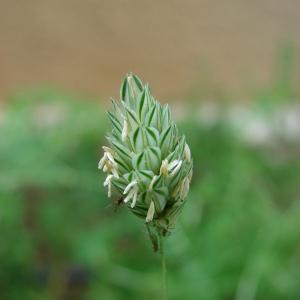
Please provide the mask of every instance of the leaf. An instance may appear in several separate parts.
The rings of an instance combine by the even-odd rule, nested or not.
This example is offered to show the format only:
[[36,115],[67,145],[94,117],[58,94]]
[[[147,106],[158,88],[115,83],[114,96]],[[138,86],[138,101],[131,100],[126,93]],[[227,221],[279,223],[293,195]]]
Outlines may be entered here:
[[115,158],[116,163],[117,161],[118,167],[119,172],[123,174],[124,173],[130,171],[130,169],[131,165],[129,165],[123,161],[121,157],[117,158]]
[[[185,141],[185,137],[183,136],[181,136],[180,139],[173,138],[174,142],[173,141],[173,145],[177,145],[175,146],[175,150],[168,155],[167,155],[166,159],[168,159],[168,161],[172,161],[176,159],[182,159],[184,149]],[[175,137],[175,134],[174,135]]]
[[158,130],[153,127],[146,127],[145,130],[145,137],[149,146],[151,147],[158,146],[159,144],[159,134]]
[[167,105],[163,107],[162,112],[162,129],[167,128],[169,125],[170,127],[171,121],[171,115],[170,110],[168,105]]
[[114,177],[111,182],[112,182],[112,185],[117,189],[119,193],[123,194],[124,189],[126,188],[127,184],[126,180],[123,178],[116,178]]
[[142,182],[143,186],[143,190],[146,191],[154,175],[155,174],[151,171],[143,170],[138,170],[140,171],[135,171],[135,173],[140,182]]
[[142,176],[148,180],[149,180],[151,181],[154,175],[153,171],[149,170],[141,170],[139,171]]
[[153,116],[152,115],[151,120],[149,126],[150,126],[154,127],[160,131],[161,131],[161,107],[159,103],[157,101],[155,105],[155,110]]
[[145,144],[144,146],[143,135],[142,128],[138,127],[137,127],[135,131],[130,135],[130,138],[132,142],[132,144],[134,148],[135,152],[141,152],[144,148]]
[[145,124],[146,126],[150,126],[154,117],[156,109],[156,105],[153,105],[150,110],[147,114],[145,120]]
[[174,156],[176,155],[176,151],[175,150],[169,154],[165,159],[169,160],[167,161],[172,161],[176,159],[179,159],[179,157]]
[[143,122],[147,111],[147,102],[145,96],[145,92],[144,90],[138,100],[138,113],[139,119],[141,123]]
[[120,102],[118,102],[112,98],[111,97],[111,101],[114,109],[115,115],[115,116],[121,124],[120,120],[124,119],[122,117],[123,114],[124,116],[124,113],[120,104]]
[[147,103],[148,106],[150,107],[150,106],[152,107],[155,103],[155,101],[151,94],[150,89],[148,84],[146,84],[144,88],[145,92],[145,96]]
[[127,75],[123,82],[121,88],[120,92],[120,96],[121,100],[123,100],[130,108],[131,106],[131,101],[129,92],[128,79],[128,78]]
[[118,156],[122,159],[128,164],[132,163],[131,162],[131,155],[128,149],[125,147],[120,143],[115,140],[111,140],[111,143],[113,148]]
[[123,175],[123,176],[127,181],[126,187],[127,185],[127,184],[133,180],[133,171],[130,172]]
[[126,106],[125,108],[126,112],[126,115],[128,120],[131,127],[131,128],[135,128],[140,125],[140,122],[137,115],[133,110]]
[[121,86],[120,93],[120,98],[131,108],[135,108],[136,106],[136,101],[143,89],[143,85],[141,81],[137,76],[132,74],[127,74]]
[[132,165],[135,170],[145,169],[146,167],[146,159],[145,154],[146,153],[142,152],[141,153],[134,155],[132,159]]
[[143,84],[139,77],[138,76],[133,74],[132,77],[135,83],[137,89],[141,92],[143,89]]
[[127,78],[126,76],[121,85],[120,92],[120,99],[124,101],[125,101],[126,94],[127,88]]
[[181,181],[184,176],[183,167],[181,167],[179,171],[175,174],[176,175],[172,177],[168,177],[167,180],[168,185],[171,191],[180,181]]
[[164,177],[160,175],[158,175],[152,187],[153,191],[154,190],[162,185],[164,181]]
[[161,132],[164,128],[162,126],[162,108],[159,102],[155,103],[157,104],[157,126],[156,128]]
[[186,141],[184,134],[179,140],[175,149],[176,155],[177,157],[181,159],[183,155],[185,145]]
[[172,140],[172,130],[173,126],[171,125],[163,131],[160,137],[160,146],[162,154],[162,158],[166,157],[168,153],[170,150],[170,144]]
[[157,147],[147,147],[145,150],[145,155],[147,163],[148,168],[150,169],[156,174],[158,173],[161,163],[161,152],[159,148]]
[[166,187],[163,187],[159,188],[154,191],[153,192],[153,199],[155,206],[155,210],[160,213],[161,212],[162,212],[166,205],[168,197],[168,188]]
[[122,131],[122,126],[119,121],[112,113],[108,111],[107,113],[112,124],[114,130],[116,130],[116,132],[121,133]]

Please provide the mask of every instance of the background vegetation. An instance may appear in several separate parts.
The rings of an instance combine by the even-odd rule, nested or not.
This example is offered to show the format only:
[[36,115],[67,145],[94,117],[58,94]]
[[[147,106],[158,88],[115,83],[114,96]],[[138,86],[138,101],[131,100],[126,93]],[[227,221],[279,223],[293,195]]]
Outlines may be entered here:
[[[3,112],[0,124],[0,299],[10,300],[61,299],[160,299],[161,285],[159,256],[153,253],[143,225],[123,207],[116,211],[114,203],[109,200],[102,185],[103,175],[97,169],[97,163],[101,155],[100,146],[105,142],[104,135],[108,126],[104,108],[94,101],[82,100],[58,91],[40,89],[16,95],[8,104]],[[298,103],[281,100],[295,98],[287,76],[283,75],[272,88],[254,93],[252,104],[247,109],[247,118],[238,110],[238,123],[230,107],[222,107],[217,115],[209,119],[204,106],[199,113],[207,117],[201,119],[194,109],[180,121],[179,127],[186,133],[194,158],[195,172],[189,197],[182,216],[166,245],[170,299],[203,299],[207,300],[228,299],[244,300],[259,299],[300,299],[300,192],[299,187],[300,173],[299,138],[288,138],[284,133],[282,124],[276,116],[286,108]],[[249,134],[249,121],[253,120],[256,125],[262,122],[270,129],[260,140],[256,139],[265,128],[259,126],[253,135]]]

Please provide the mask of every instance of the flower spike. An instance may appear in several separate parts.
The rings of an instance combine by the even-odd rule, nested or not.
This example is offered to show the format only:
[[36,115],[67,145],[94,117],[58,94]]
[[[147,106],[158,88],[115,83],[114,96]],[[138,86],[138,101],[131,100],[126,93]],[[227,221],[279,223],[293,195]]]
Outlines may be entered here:
[[188,193],[191,180],[193,163],[190,149],[185,139],[179,132],[171,116],[169,105],[162,106],[151,94],[148,84],[144,84],[136,75],[130,73],[125,77],[120,90],[120,101],[113,100],[113,111],[108,113],[112,126],[112,132],[108,135],[109,147],[103,146],[104,153],[97,167],[108,174],[103,185],[108,188],[108,198],[115,194],[122,198],[124,202],[132,213],[143,218],[148,228],[155,229],[160,235],[166,235],[174,227],[176,219],[184,204]]

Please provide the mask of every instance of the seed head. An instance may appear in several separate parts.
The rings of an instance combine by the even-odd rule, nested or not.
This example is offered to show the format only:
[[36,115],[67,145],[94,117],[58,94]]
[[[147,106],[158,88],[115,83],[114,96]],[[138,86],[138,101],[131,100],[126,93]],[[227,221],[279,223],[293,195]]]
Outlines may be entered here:
[[172,119],[168,105],[162,106],[151,94],[148,85],[144,85],[136,75],[128,74],[123,81],[120,91],[120,101],[112,100],[113,110],[108,115],[112,124],[112,130],[107,137],[110,147],[103,146],[104,153],[99,162],[99,168],[108,174],[104,183],[108,190],[109,198],[113,192],[122,197],[131,212],[144,219],[147,224],[154,227],[165,235],[173,228],[175,221],[185,202],[192,176],[192,170],[193,164],[190,149],[183,135],[181,135]]

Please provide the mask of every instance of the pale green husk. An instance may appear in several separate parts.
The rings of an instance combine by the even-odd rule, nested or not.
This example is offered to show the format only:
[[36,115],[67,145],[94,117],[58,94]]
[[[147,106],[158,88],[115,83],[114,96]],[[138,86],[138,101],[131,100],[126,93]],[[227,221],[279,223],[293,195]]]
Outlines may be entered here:
[[112,130],[107,136],[109,147],[104,147],[104,155],[99,163],[99,167],[109,174],[104,184],[108,187],[110,196],[111,190],[123,200],[134,214],[144,219],[150,232],[152,228],[158,229],[161,234],[165,235],[173,228],[176,218],[183,206],[188,192],[192,174],[192,162],[190,150],[184,136],[180,134],[172,119],[168,105],[163,106],[151,95],[148,85],[144,85],[136,75],[128,74],[121,85],[120,94],[120,101],[112,100],[113,110],[108,115],[112,124]]

